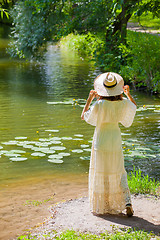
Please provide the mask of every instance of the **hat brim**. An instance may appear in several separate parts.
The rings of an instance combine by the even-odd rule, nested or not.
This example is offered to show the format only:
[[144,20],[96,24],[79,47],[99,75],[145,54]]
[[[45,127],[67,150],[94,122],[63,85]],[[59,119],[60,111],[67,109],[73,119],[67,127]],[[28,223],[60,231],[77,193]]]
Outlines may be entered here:
[[99,96],[114,96],[119,95],[123,93],[124,80],[123,79],[119,74],[113,72],[109,72],[116,78],[117,82],[117,85],[115,87],[111,88],[109,88],[105,87],[103,83],[106,77],[106,75],[109,73],[104,73],[99,75],[94,81],[94,88],[96,92],[97,92]]

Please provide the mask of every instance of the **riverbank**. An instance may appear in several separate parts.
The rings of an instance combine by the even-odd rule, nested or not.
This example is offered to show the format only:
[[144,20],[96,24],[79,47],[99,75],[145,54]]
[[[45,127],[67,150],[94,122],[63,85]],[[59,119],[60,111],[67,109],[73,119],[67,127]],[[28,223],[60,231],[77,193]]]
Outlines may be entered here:
[[68,200],[72,198],[76,198],[87,195],[87,175],[83,174],[79,175],[73,174],[68,175],[63,174],[63,176],[59,174],[60,175],[48,176],[41,176],[22,180],[13,184],[3,186],[2,190],[0,190],[0,240],[10,240],[17,237],[19,235],[24,235],[28,230],[34,226],[36,226],[45,221],[46,218],[50,216],[49,208],[56,203],[62,201]]
[[[90,212],[88,198],[84,197],[59,203],[59,204],[54,205],[49,209],[50,213],[50,216],[41,226],[33,228],[32,230],[28,231],[28,234],[31,234],[29,239],[55,239],[55,236],[60,233],[69,229],[72,230],[85,233],[89,232],[97,235],[106,231],[113,232],[115,231],[115,228],[124,229],[132,228],[138,230],[143,230],[147,232],[151,232],[156,235],[160,235],[160,218],[159,220],[160,212],[160,198],[156,198],[152,196],[137,195],[137,196],[132,195],[132,201],[134,208],[134,216],[130,218],[126,217],[125,212],[119,215],[112,215],[98,216],[94,215]],[[159,237],[154,237],[151,239],[159,239]]]

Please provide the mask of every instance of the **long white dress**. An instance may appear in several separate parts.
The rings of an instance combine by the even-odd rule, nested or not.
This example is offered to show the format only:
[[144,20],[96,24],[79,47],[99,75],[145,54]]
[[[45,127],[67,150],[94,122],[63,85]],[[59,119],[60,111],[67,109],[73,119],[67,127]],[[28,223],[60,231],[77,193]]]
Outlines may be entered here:
[[100,100],[93,104],[89,110],[84,114],[84,118],[86,122],[94,126],[96,126],[93,138],[91,157],[90,161],[89,178],[89,192],[90,208],[93,213],[100,214],[110,213],[111,214],[117,214],[121,212],[125,209],[126,204],[131,203],[131,199],[127,181],[127,174],[124,167],[124,159],[122,149],[121,132],[119,127],[119,123],[126,127],[131,126],[136,112],[136,106],[132,102],[127,99],[116,101]]

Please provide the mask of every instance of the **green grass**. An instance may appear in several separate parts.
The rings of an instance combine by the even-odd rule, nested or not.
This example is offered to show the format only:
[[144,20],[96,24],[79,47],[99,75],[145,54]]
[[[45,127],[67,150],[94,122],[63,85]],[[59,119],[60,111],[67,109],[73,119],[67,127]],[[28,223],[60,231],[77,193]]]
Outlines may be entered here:
[[114,232],[112,233],[108,233],[108,232],[97,235],[89,233],[84,233],[76,232],[72,230],[68,230],[64,232],[63,232],[59,235],[56,233],[55,232],[45,235],[38,237],[30,235],[21,236],[16,240],[21,240],[34,239],[38,240],[43,239],[47,239],[54,240],[52,239],[59,240],[98,240],[96,239],[105,240],[141,240],[158,239],[158,237],[154,237],[156,236],[151,233],[148,233],[140,230],[138,231],[134,230],[130,228],[124,231],[116,229],[112,231]]
[[160,182],[156,181],[154,180],[156,179],[150,179],[148,175],[143,175],[140,169],[136,170],[135,168],[128,176],[128,183],[130,190],[131,193],[134,194],[146,194],[159,195],[160,197]]
[[155,17],[154,19],[151,13],[147,13],[149,14],[142,14],[142,16],[138,17],[133,15],[130,20],[129,22],[138,23],[142,26],[148,28],[152,28],[154,30],[160,30],[160,18]]

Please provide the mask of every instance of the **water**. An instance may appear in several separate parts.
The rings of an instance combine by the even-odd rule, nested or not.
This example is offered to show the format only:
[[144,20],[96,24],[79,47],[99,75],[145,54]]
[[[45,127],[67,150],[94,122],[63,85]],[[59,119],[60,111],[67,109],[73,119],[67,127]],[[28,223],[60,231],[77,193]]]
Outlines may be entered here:
[[[56,46],[48,46],[44,61],[30,63],[18,60],[11,60],[6,54],[4,50],[8,41],[4,36],[0,42],[1,47],[0,70],[0,110],[1,114],[0,121],[0,146],[2,146],[0,157],[0,183],[2,187],[23,179],[27,180],[31,177],[47,176],[58,175],[66,175],[88,173],[91,142],[94,129],[80,119],[82,108],[89,91],[92,87],[94,78],[101,72],[90,63],[71,52],[58,49]],[[127,171],[133,170],[133,165],[141,168],[144,173],[158,180],[160,175],[160,153],[159,149],[160,145],[160,139],[159,135],[160,123],[159,111],[160,107],[160,100],[156,97],[147,95],[143,93],[131,92],[136,100],[139,107],[146,105],[148,110],[143,109],[137,112],[133,126],[127,129],[121,127],[123,133],[128,135],[122,135],[123,141],[124,153],[126,156],[126,167]],[[56,155],[61,152],[71,154],[62,158],[63,163],[52,163],[48,161],[51,153],[45,153],[46,155],[42,157],[38,157],[31,155],[37,151],[27,146],[39,147],[40,143],[42,148],[46,148],[51,149],[56,146],[67,148],[63,150],[55,150]],[[27,158],[27,160],[18,162],[12,161],[10,156],[5,156],[6,153],[11,153],[12,150],[22,150],[26,153],[21,153],[21,157]],[[10,141],[17,141],[13,145],[3,144]],[[140,156],[132,154],[135,150],[140,152]],[[52,102],[64,102],[68,101],[68,105],[62,103],[56,104]],[[25,137],[28,139],[14,139],[17,137]],[[143,149],[136,150],[135,147]],[[149,147],[149,151],[144,149]],[[147,105],[158,105],[156,106],[149,106]]]

